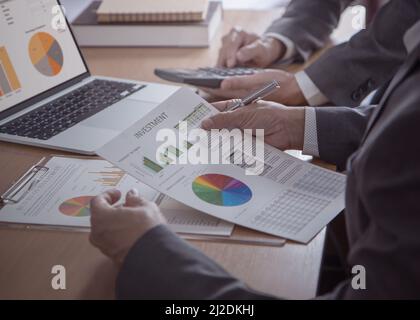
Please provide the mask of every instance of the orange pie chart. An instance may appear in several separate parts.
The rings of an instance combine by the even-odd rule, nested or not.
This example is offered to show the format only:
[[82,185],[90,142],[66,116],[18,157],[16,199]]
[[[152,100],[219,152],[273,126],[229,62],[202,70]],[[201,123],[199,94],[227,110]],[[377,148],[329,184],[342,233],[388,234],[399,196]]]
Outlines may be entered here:
[[32,63],[37,70],[42,74],[46,76],[55,76],[59,74],[62,69],[63,65],[63,52],[57,40],[53,36],[48,33],[44,32],[38,32],[31,37],[29,44],[29,55]]

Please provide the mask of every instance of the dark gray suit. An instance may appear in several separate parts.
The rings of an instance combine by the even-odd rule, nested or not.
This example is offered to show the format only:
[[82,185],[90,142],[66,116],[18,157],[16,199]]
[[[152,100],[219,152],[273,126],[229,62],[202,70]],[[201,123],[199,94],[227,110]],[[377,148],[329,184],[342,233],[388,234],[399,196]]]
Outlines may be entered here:
[[[350,41],[329,50],[319,59],[305,70],[307,74],[326,97],[336,105],[357,106],[372,91],[386,84],[407,56],[402,40],[403,35],[420,18],[420,2],[416,0],[392,0],[380,10],[371,27],[358,33]],[[353,1],[345,0],[292,0],[284,16],[273,23],[267,31],[281,34],[292,40],[295,44],[300,57],[306,59],[315,51],[325,46],[330,34],[337,25],[342,11]]]
[[[338,164],[348,163],[348,174],[346,196],[346,216],[350,246],[348,261],[350,266],[361,265],[366,268],[367,290],[353,290],[348,280],[339,285],[336,290],[323,298],[346,299],[371,298],[420,298],[420,200],[420,144],[417,140],[420,135],[420,27],[420,21],[411,34],[411,52],[389,85],[378,107],[374,108],[317,108],[318,138],[321,157]],[[117,296],[121,298],[142,299],[266,299],[272,297],[253,291],[240,281],[232,277],[218,265],[172,233],[163,225],[150,231],[134,245],[127,257],[117,281]],[[363,128],[365,134],[359,135]]]
[[292,0],[288,6],[283,16],[274,21],[266,31],[266,33],[278,33],[292,40],[299,55],[298,59],[302,59],[306,60],[316,51],[324,47],[327,43],[332,32],[338,25],[341,14],[354,0]]

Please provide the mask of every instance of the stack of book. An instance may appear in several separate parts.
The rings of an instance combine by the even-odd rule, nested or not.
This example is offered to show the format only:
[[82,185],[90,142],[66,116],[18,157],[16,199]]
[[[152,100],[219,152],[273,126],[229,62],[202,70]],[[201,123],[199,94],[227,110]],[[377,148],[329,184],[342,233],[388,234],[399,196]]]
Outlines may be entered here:
[[220,1],[196,0],[105,0],[101,1],[93,1],[73,22],[73,30],[80,46],[87,46],[96,47],[101,46],[112,47],[116,46],[135,47],[141,46],[150,47],[208,47],[212,39],[221,23],[223,14],[222,5]]

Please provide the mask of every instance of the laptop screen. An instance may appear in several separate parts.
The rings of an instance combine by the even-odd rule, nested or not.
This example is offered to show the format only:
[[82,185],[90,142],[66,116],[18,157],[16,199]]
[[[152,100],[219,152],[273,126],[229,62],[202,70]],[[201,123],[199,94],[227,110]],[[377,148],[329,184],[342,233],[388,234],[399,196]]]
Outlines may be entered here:
[[22,102],[87,72],[86,67],[71,33],[68,27],[56,0],[0,0],[0,113]]

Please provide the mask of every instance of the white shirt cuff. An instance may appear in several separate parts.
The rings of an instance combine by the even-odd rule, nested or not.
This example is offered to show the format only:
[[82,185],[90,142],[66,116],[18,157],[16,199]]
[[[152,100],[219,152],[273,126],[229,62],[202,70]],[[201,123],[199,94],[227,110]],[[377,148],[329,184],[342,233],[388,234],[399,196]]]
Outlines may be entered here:
[[288,38],[280,34],[274,33],[266,33],[265,35],[266,37],[270,37],[278,40],[283,43],[286,49],[286,51],[282,58],[277,62],[279,63],[289,60],[296,55],[297,51],[296,50],[295,44]]
[[317,134],[317,130],[316,113],[315,108],[311,107],[305,107],[305,119],[304,138],[303,151],[302,149],[303,154],[312,156],[319,157],[318,138]]
[[304,71],[301,71],[295,74],[295,78],[302,92],[308,103],[312,106],[316,106],[324,104],[328,102],[328,98],[323,94],[309,77]]

